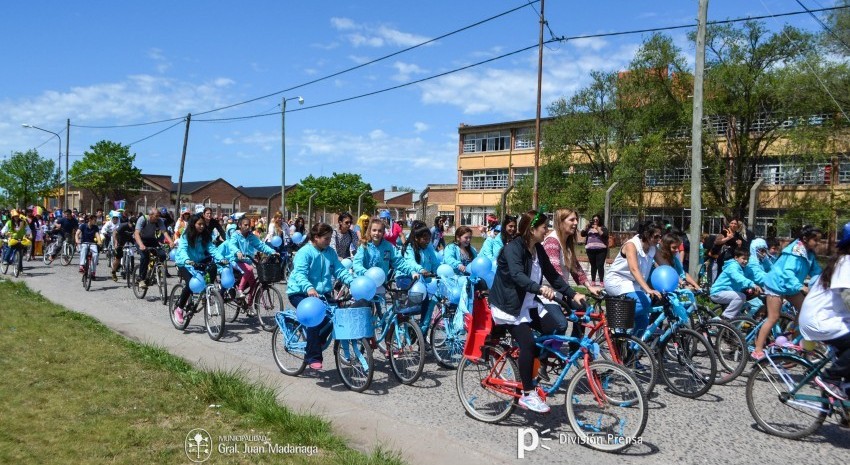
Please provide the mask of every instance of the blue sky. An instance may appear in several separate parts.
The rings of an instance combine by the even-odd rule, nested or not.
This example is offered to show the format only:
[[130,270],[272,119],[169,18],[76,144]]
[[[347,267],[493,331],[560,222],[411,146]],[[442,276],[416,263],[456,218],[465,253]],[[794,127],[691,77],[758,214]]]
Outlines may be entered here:
[[[403,49],[529,3],[525,0],[401,1],[96,1],[34,1],[5,3],[0,16],[0,64],[0,158],[36,147],[43,157],[57,157],[57,137],[20,125],[26,123],[60,133],[65,154],[65,119],[71,118],[70,163],[97,141],[105,139],[130,145],[143,172],[170,175],[177,181],[185,125],[176,121],[136,127],[101,129],[76,126],[116,126],[178,118],[193,112],[184,181],[224,178],[236,185],[280,185],[281,123],[280,114],[228,122],[199,121],[279,112],[280,97],[304,97],[304,106],[289,100],[286,117],[287,184],[309,175],[329,175],[333,172],[358,172],[375,188],[403,185],[419,189],[428,183],[456,183],[459,123],[482,124],[535,117],[537,53],[535,49],[401,89],[333,105],[313,106],[372,92],[441,73],[537,44],[539,2],[468,30],[362,68],[263,99],[203,115],[199,113],[279,92]],[[595,1],[547,0],[544,13],[555,36],[571,36],[695,23],[697,0]],[[591,70],[623,70],[641,41],[641,34],[571,41],[547,46],[544,53],[543,106],[566,95],[587,84]],[[795,0],[712,0],[709,4],[709,20],[799,11]],[[773,30],[785,22],[818,33],[819,25],[807,15],[763,20]],[[669,33],[693,62],[693,49],[682,29]],[[802,0],[808,8],[833,6],[834,0]]]

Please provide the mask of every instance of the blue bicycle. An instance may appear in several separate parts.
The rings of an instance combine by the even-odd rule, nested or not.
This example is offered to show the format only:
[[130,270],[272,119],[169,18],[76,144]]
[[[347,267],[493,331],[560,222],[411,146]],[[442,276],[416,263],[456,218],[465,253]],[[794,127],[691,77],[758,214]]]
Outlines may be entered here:
[[387,282],[386,288],[391,300],[391,304],[387,306],[384,296],[376,296],[374,308],[383,310],[376,313],[376,326],[373,339],[369,341],[375,348],[382,347],[395,377],[403,384],[412,384],[420,377],[424,368],[425,358],[425,343],[422,331],[413,319],[413,315],[420,312],[420,305],[425,296],[412,296],[408,294],[413,283],[412,279],[405,277],[397,277]]
[[464,317],[469,313],[468,304],[471,299],[475,279],[468,279],[465,286],[463,280],[454,284],[465,287],[457,304],[451,303],[450,292],[445,280],[434,278],[434,286],[436,291],[431,298],[432,302],[426,315],[419,323],[421,332],[429,335],[428,340],[433,354],[439,365],[449,369],[456,369],[463,356],[463,349],[467,335],[467,331],[464,325]]

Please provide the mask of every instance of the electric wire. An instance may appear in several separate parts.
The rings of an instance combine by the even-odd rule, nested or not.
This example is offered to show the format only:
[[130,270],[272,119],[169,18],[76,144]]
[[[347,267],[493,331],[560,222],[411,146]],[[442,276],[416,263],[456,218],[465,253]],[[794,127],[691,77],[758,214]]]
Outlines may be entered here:
[[186,121],[186,117],[185,119],[184,117],[182,121],[178,121],[175,123],[161,130],[143,138],[128,144],[128,147],[144,141],[160,134]]
[[834,39],[840,43],[850,52],[850,46],[818,17],[812,12],[799,0],[795,0],[797,4],[798,4],[809,13],[811,17],[817,21],[823,29],[831,35]]

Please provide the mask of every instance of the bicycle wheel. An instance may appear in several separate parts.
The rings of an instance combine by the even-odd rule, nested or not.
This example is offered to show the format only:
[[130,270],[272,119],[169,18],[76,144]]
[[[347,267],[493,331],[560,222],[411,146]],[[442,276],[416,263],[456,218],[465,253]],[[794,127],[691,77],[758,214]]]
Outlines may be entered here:
[[275,316],[277,312],[283,310],[283,297],[279,290],[274,287],[270,284],[267,285],[261,284],[258,287],[253,300],[253,307],[260,324],[265,331],[273,331],[277,325],[275,321]]
[[619,452],[640,441],[648,416],[646,399],[636,378],[627,369],[608,361],[594,361],[587,369],[579,370],[570,380],[565,397],[565,403],[568,420],[580,443],[593,449],[609,452]]
[[14,278],[15,277],[19,277],[23,272],[23,251],[19,251],[17,254],[17,259],[15,262],[15,267],[13,271]]
[[429,341],[430,340],[432,351],[439,365],[449,369],[456,369],[460,361],[463,357],[463,349],[465,344],[467,333],[463,326],[458,327],[454,323],[454,315],[448,315],[442,314],[431,324]]
[[43,246],[43,251],[42,260],[45,265],[50,265],[53,261],[50,259],[55,243],[48,243],[50,244],[45,243]]
[[696,326],[695,330],[706,338],[713,350],[718,362],[717,376],[713,384],[723,385],[733,381],[743,372],[747,365],[749,357],[745,336],[729,322],[718,320],[711,320]]
[[686,328],[680,328],[666,341],[661,344],[658,350],[658,360],[661,373],[666,384],[673,393],[680,396],[691,398],[697,398],[708,392],[712,385],[716,376],[717,366],[716,358],[707,340],[697,332]]
[[244,300],[236,298],[236,292],[235,287],[232,287],[224,291],[226,297],[225,304],[227,308],[226,313],[226,319],[228,323],[232,323],[236,322],[242,309],[241,307],[244,301]]
[[7,274],[9,266],[10,266],[9,263],[4,260],[2,260],[2,267],[4,276],[6,274]]
[[336,340],[334,343],[334,354],[337,370],[345,386],[351,390],[357,392],[363,392],[371,384],[374,373],[374,363],[372,350],[367,338],[344,340]]
[[161,303],[164,305],[168,305],[168,292],[167,283],[164,265],[160,263],[155,266],[155,274],[160,296]]
[[296,376],[301,374],[305,370],[306,366],[305,356],[306,350],[306,331],[303,325],[290,318],[285,318],[285,331],[281,330],[280,326],[276,324],[272,336],[272,351],[274,359],[280,371],[289,376]]
[[813,365],[804,359],[788,354],[775,354],[757,361],[749,374],[746,387],[746,399],[748,408],[759,427],[769,434],[785,438],[798,439],[809,435],[818,429],[828,415],[830,407],[825,398],[820,401],[799,399],[799,396],[821,397],[823,393],[811,380],[797,391],[796,399],[788,393],[804,379],[813,369]]
[[202,297],[204,308],[204,319],[207,332],[210,338],[215,341],[219,340],[224,332],[225,326],[225,319],[224,304],[216,288],[207,288],[206,295]]
[[63,245],[61,256],[61,263],[65,266],[69,265],[73,259],[74,253],[71,245],[66,241]]
[[[464,357],[460,360],[456,374],[456,388],[460,401],[467,413],[477,420],[489,423],[496,423],[508,417],[514,410],[521,391],[521,384],[518,370],[515,360],[508,356],[503,356],[505,350],[500,347],[485,347],[482,356],[479,360],[474,360]],[[491,380],[499,380],[499,384],[491,384],[486,381]]]
[[420,377],[424,368],[425,352],[425,342],[420,328],[410,319],[396,320],[390,329],[387,340],[388,357],[393,374],[402,384],[412,384]]
[[83,286],[86,291],[90,290],[92,279],[90,271],[89,272],[90,267],[90,263],[87,263],[83,270],[82,281]]
[[134,266],[131,272],[131,286],[134,294],[137,299],[144,299],[148,290],[147,286],[143,288],[139,286],[140,282],[138,278],[138,266]]
[[604,334],[600,333],[595,338],[595,342],[599,344],[601,354],[604,359],[610,361],[619,360],[621,365],[631,370],[640,384],[646,397],[650,396],[657,382],[658,374],[658,363],[649,346],[637,337],[626,334],[611,334],[612,343],[616,352],[616,359],[612,354]]
[[189,323],[189,319],[186,314],[184,311],[184,316],[183,323],[177,322],[174,315],[174,311],[177,306],[180,296],[184,288],[184,284],[178,282],[172,289],[169,298],[168,308],[169,318],[175,328],[179,330],[185,330]]

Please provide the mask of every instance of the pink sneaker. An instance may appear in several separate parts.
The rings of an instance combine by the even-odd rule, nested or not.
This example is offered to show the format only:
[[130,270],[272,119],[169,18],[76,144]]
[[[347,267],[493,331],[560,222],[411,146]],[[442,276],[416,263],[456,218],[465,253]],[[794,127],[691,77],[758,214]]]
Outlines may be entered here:
[[309,364],[309,367],[314,370],[321,370],[323,366],[322,362],[320,361],[316,361]]
[[182,309],[178,307],[176,307],[174,311],[174,317],[176,322],[181,325],[184,324],[184,313]]

